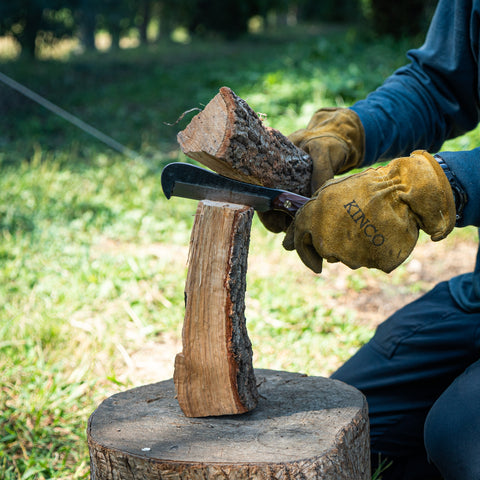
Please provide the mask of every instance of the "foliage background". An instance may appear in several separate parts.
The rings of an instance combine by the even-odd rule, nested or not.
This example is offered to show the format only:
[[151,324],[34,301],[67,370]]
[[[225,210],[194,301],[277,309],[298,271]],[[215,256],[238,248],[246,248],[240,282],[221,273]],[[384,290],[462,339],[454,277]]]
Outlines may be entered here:
[[436,0],[407,0],[393,5],[389,0],[324,0],[320,2],[313,0],[245,0],[240,2],[233,0],[178,0],[174,3],[163,0],[11,0],[0,3],[0,35],[8,35],[17,42],[23,55],[33,57],[39,55],[44,45],[54,45],[63,39],[77,37],[85,50],[93,50],[97,48],[96,34],[101,30],[109,33],[112,48],[120,48],[122,37],[134,35],[136,41],[142,44],[168,37],[178,28],[183,28],[190,34],[206,36],[219,35],[223,38],[234,39],[249,32],[252,17],[262,25],[274,26],[291,25],[306,21],[339,22],[357,22],[366,21],[373,32],[390,35],[399,38],[405,35],[423,34],[435,4]]

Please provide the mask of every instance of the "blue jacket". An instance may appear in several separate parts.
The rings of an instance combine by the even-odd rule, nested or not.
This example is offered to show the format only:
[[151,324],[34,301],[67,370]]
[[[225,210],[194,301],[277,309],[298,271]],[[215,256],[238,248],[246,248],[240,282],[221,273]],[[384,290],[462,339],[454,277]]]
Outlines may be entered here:
[[[397,70],[381,87],[351,107],[359,115],[365,130],[366,140],[365,165],[410,154],[414,149],[424,149],[432,153],[437,153],[445,140],[458,136],[476,127],[480,120],[480,0],[440,0],[423,46],[408,53],[410,64]],[[460,226],[473,225],[480,227],[480,147],[469,151],[438,152],[460,181],[469,197]],[[480,252],[474,273],[459,276],[450,280],[450,290],[457,303],[467,311],[480,310]]]

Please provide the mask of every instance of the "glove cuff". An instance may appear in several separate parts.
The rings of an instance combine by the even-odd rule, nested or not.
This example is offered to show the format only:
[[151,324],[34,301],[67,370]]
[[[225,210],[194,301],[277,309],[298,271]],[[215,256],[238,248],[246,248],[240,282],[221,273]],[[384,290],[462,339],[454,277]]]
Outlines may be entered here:
[[400,162],[403,181],[416,186],[399,194],[417,216],[420,228],[430,235],[433,241],[438,241],[444,238],[453,230],[456,220],[455,202],[453,192],[449,182],[442,168],[431,154],[422,150],[415,150],[409,157],[393,160],[390,165]]
[[468,196],[461,183],[445,161],[438,154],[433,156],[437,162],[441,167],[445,174],[451,186],[454,198],[456,214],[456,225],[462,220],[463,216],[463,212],[468,200]]

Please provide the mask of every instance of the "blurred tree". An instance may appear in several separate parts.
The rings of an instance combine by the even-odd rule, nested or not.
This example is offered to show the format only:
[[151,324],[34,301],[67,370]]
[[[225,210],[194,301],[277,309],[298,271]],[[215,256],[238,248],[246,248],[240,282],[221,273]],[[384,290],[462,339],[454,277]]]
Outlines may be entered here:
[[361,0],[324,0],[320,2],[316,0],[299,0],[299,20],[304,21],[339,22],[350,22],[358,19],[361,14]]
[[113,48],[118,48],[121,37],[136,28],[141,43],[148,42],[148,28],[154,19],[158,24],[160,35],[165,37],[177,26],[184,26],[193,34],[219,33],[229,40],[247,32],[250,19],[254,16],[281,18],[290,18],[294,12],[300,21],[347,22],[357,20],[366,6],[374,31],[380,34],[390,34],[394,36],[410,35],[424,32],[436,0],[406,0],[394,3],[388,0],[178,0],[174,2],[167,0],[0,0],[0,34],[12,34],[20,44],[24,55],[35,56],[39,39],[53,41],[64,36],[80,33],[81,40],[86,49],[95,49],[95,34],[98,29],[105,29],[111,34]]
[[[41,32],[49,32],[52,38],[58,38],[73,33],[74,24],[67,20],[72,19],[66,14],[76,7],[78,0],[5,0],[0,3],[0,35],[8,34],[14,36],[21,46],[23,55],[27,55],[34,58],[36,54],[36,46],[38,37]],[[63,14],[57,13],[63,11]]]
[[173,30],[175,25],[179,23],[179,19],[178,17],[180,10],[176,4],[172,4],[166,0],[140,0],[138,3],[138,7],[135,19],[135,25],[138,27],[140,43],[144,44],[149,43],[152,39],[148,38],[148,28],[152,22],[156,22],[158,29],[157,35],[164,38],[169,37]]
[[277,25],[288,25],[287,19],[292,11],[296,12],[298,7],[297,2],[293,2],[289,0],[257,0],[256,5],[256,9],[255,14],[260,16],[266,20],[270,17],[274,17]]
[[148,27],[153,15],[154,4],[155,4],[154,0],[140,0],[138,3],[138,9],[136,17],[136,22],[139,32],[140,43],[144,44],[148,43]]
[[141,43],[147,43],[147,30],[154,12],[155,6],[162,2],[158,0],[79,0],[79,6],[76,17],[78,21],[80,29],[82,42],[86,49],[90,50],[95,48],[95,34],[98,29],[106,30],[111,36],[112,43],[111,47],[115,49],[119,47],[121,37],[129,33],[130,29],[134,28],[138,29],[139,39]]
[[371,17],[373,30],[377,33],[382,34],[388,34],[396,37],[416,35],[425,33],[427,27],[437,0],[404,0],[401,2],[393,2],[390,0],[370,0],[371,4]]
[[[197,34],[204,34],[207,32],[216,32],[221,34],[228,38],[233,38],[247,31],[248,21],[251,16],[250,0],[243,1],[207,0],[184,0],[185,8],[182,10],[187,17],[187,25],[189,32]],[[187,7],[190,3],[190,8]]]
[[78,23],[82,43],[87,50],[95,49],[95,34],[98,29],[103,29],[110,33],[112,41],[112,48],[118,48],[121,37],[127,34],[133,28],[138,30],[139,41],[143,44],[148,43],[148,27],[153,20],[158,22],[160,33],[163,34],[168,31],[172,18],[172,11],[178,13],[179,8],[167,4],[168,0],[78,0],[78,6],[75,17]]
[[184,8],[181,1],[178,1],[173,4],[167,0],[152,0],[154,3],[153,7],[154,13],[152,17],[158,23],[158,38],[170,38],[171,35],[175,28],[181,25],[185,26],[187,22],[183,21],[182,12]]
[[119,48],[121,36],[127,34],[130,29],[135,25],[135,15],[137,11],[137,2],[134,0],[102,0],[97,3],[98,21],[98,27],[107,30],[111,36],[111,48],[115,49]]
[[97,18],[97,8],[98,2],[95,0],[79,0],[78,8],[75,15],[79,28],[81,41],[85,49],[90,51],[95,50],[95,38]]
[[285,11],[292,2],[288,0],[245,0],[241,1],[235,0],[179,0],[177,3],[177,17],[188,29],[192,34],[204,34],[208,32],[213,32],[221,34],[226,38],[231,39],[248,32],[248,22],[253,16],[258,15],[265,17],[271,10]]

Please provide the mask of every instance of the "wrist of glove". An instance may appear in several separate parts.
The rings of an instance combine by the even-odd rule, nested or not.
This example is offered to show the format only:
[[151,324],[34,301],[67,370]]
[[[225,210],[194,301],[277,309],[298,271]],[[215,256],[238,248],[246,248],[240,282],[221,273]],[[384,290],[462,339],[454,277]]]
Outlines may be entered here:
[[424,230],[434,242],[443,239],[454,228],[456,217],[454,198],[449,182],[441,167],[431,155],[424,151],[414,151],[411,156],[392,160],[388,165],[328,182],[318,190],[313,198],[298,211],[294,221],[289,227],[283,245],[288,250],[296,249],[302,261],[317,274],[321,272],[323,259],[332,262],[341,262],[353,269],[361,267],[376,268],[388,273],[401,264],[411,253],[417,241],[420,228]]

